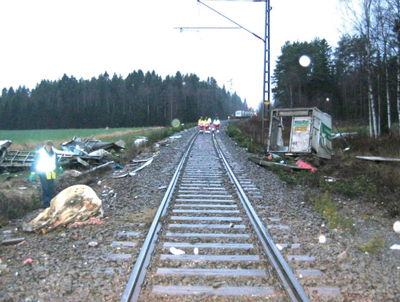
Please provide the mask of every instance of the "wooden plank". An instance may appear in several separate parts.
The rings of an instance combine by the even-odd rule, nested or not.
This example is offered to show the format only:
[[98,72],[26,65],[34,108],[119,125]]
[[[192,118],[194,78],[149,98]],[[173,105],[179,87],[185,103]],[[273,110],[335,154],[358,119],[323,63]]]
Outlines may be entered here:
[[234,203],[235,201],[231,199],[181,199],[179,198],[175,200],[178,202],[205,202],[216,203],[218,202],[223,203]]
[[206,179],[215,178],[219,178],[221,177],[221,173],[220,175],[212,174],[214,175],[203,175],[199,174],[199,175],[188,174],[184,174],[182,178],[185,179],[192,179],[190,178],[196,179],[200,179],[204,178]]
[[126,231],[122,231],[118,233],[118,236],[134,236],[132,237],[140,235],[140,232],[134,232]]
[[317,269],[298,269],[297,271],[296,269],[297,276],[299,276],[301,278],[308,277],[323,276],[324,274],[323,272]]
[[256,269],[182,269],[162,268],[158,268],[156,274],[161,275],[184,275],[207,276],[264,276],[266,275],[264,270]]
[[215,214],[236,214],[241,212],[238,210],[175,210],[175,209],[171,212],[178,213],[198,213]]
[[209,187],[213,188],[221,188],[222,186],[222,182],[215,182],[211,183],[204,181],[199,182],[193,181],[188,181],[182,180],[182,183],[181,181],[180,186],[203,186],[207,188]]
[[305,288],[308,289],[309,293],[309,295],[313,295],[328,296],[339,296],[340,294],[340,289],[337,287],[309,287]]
[[188,254],[179,255],[163,254],[160,256],[160,260],[174,260],[201,261],[258,261],[260,260],[258,255],[186,255]]
[[286,255],[288,261],[311,261],[309,262],[315,261],[316,258],[314,256],[302,255]]
[[188,237],[207,238],[248,238],[250,237],[249,234],[230,234],[218,233],[220,234],[214,233],[175,233],[167,232],[166,236],[169,237]]
[[206,186],[202,187],[198,186],[189,186],[183,185],[181,184],[179,188],[185,190],[202,190],[215,191],[222,190],[227,191],[222,187],[210,187]]
[[111,245],[115,247],[132,247],[136,246],[137,242],[133,242],[121,241],[113,241]]
[[236,229],[244,229],[247,227],[244,225],[238,225],[224,224],[169,224],[168,227],[171,228],[202,228],[221,229],[231,229],[229,228]]
[[285,225],[267,225],[268,230],[269,229],[273,229],[286,230],[290,230],[290,227]]
[[184,172],[183,177],[191,177],[200,178],[217,177],[221,177],[222,174],[223,176],[222,172],[217,172],[209,173],[208,171],[207,175],[204,175],[204,172],[190,171],[185,170],[185,174]]
[[252,249],[254,248],[253,244],[249,244],[229,243],[197,243],[193,244],[189,243],[169,242],[165,242],[163,245],[164,248],[168,248],[172,247],[179,248],[219,248],[223,249],[227,248],[238,249]]
[[232,198],[232,194],[213,194],[178,194],[178,198],[183,197],[193,197],[197,198],[201,197],[214,198]]
[[212,185],[215,184],[222,184],[222,180],[210,180],[204,181],[196,180],[188,178],[183,177],[181,180],[185,183],[192,183]]
[[238,217],[227,217],[223,216],[219,217],[202,217],[184,216],[171,216],[171,220],[190,221],[242,221],[242,218]]
[[154,285],[151,293],[157,294],[178,295],[213,295],[236,296],[262,296],[266,297],[276,295],[272,287],[252,287],[248,286],[242,287],[223,287],[215,288],[211,286],[168,286]]
[[267,218],[272,222],[279,222],[280,220],[280,218],[276,218],[271,217]]
[[178,193],[183,194],[187,194],[191,193],[202,194],[208,193],[219,194],[227,194],[227,192],[226,190],[222,190],[214,191],[210,192],[210,191],[205,189],[201,189],[195,190],[196,189],[193,189],[189,190],[178,190]]
[[126,260],[131,258],[133,256],[129,254],[108,254],[107,257],[108,259],[113,260]]
[[237,208],[237,205],[228,205],[210,204],[175,204],[175,207],[189,207],[206,208]]
[[286,248],[295,249],[300,248],[301,245],[299,244],[291,244],[279,243],[275,245],[279,248],[278,245],[282,248]]

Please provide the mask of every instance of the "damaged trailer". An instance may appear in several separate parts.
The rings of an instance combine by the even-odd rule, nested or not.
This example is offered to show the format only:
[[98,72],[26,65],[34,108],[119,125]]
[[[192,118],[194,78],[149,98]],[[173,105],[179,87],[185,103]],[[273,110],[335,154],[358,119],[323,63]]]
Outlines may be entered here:
[[287,108],[283,109],[272,109],[270,122],[268,148],[268,152],[283,153],[288,155],[303,154],[313,154],[321,158],[330,159],[333,154],[331,133],[332,131],[332,123],[331,116],[323,112],[316,108]]

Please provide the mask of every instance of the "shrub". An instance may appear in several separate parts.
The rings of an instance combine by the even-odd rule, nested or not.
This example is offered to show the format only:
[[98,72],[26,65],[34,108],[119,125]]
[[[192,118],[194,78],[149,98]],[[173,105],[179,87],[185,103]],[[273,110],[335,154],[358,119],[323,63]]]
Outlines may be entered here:
[[335,204],[331,199],[327,190],[321,197],[317,197],[314,201],[314,206],[317,211],[321,213],[328,222],[327,226],[331,228],[339,228],[345,230],[349,230],[354,231],[354,219],[345,217],[345,216],[339,214],[337,208]]
[[372,254],[376,254],[379,250],[383,248],[385,243],[382,238],[381,236],[375,236],[374,238],[367,243],[363,245],[360,245],[356,244],[355,247],[360,250],[366,253]]

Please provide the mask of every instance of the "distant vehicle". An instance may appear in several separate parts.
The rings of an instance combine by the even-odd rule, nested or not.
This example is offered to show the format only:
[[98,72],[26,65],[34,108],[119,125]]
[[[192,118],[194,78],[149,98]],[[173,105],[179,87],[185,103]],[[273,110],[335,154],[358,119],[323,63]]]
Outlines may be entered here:
[[246,118],[250,118],[254,116],[254,112],[252,111],[245,111],[241,110],[243,111],[236,111],[235,114],[235,118],[239,119]]

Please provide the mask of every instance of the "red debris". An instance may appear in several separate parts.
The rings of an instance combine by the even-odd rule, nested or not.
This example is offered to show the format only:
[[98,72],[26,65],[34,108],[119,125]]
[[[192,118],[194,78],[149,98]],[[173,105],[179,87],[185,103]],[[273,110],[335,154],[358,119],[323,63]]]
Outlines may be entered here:
[[310,169],[313,173],[316,171],[318,170],[316,169],[318,168],[314,167],[306,162],[302,161],[304,160],[301,160],[301,159],[297,161],[296,164],[298,167],[306,169]]
[[73,228],[86,225],[99,225],[104,223],[104,221],[99,219],[95,217],[92,217],[88,219],[88,220],[80,222],[75,222],[71,224],[68,225],[67,228]]

